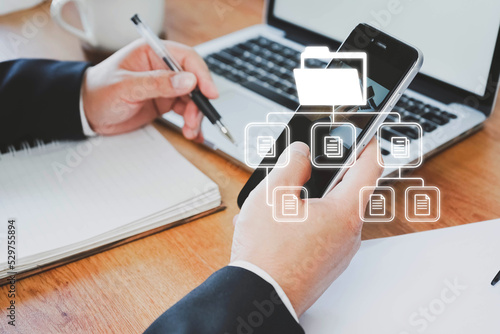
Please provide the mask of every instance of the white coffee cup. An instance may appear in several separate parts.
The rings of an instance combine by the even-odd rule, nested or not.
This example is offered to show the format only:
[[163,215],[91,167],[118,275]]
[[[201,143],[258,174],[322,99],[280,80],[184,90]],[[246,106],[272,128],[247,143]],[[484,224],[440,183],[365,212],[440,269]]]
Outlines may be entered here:
[[45,0],[2,0],[0,3],[0,15],[3,15],[11,13],[33,7],[43,2]]
[[[159,35],[162,31],[163,27],[165,0],[53,0],[51,6],[51,17],[63,28],[73,34],[94,48],[107,51],[115,51],[126,45],[132,41],[140,37],[130,19],[134,14],[138,13],[142,20],[150,26],[153,31]],[[65,21],[62,16],[62,9],[68,2],[74,2],[79,13],[83,29],[79,29]]]

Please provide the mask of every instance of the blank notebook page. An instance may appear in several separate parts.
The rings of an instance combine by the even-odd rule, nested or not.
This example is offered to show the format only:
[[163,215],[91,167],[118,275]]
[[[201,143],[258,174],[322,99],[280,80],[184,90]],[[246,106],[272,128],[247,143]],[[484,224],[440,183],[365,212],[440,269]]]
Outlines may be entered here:
[[[201,194],[218,191],[217,185],[181,156],[152,126],[131,133],[110,137],[98,137],[80,142],[63,143],[56,147],[47,146],[30,152],[16,152],[16,156],[2,155],[0,161],[0,215],[1,219],[16,218],[18,227],[18,267],[28,258],[90,239],[145,218],[179,206]],[[195,204],[184,210],[176,218],[180,219],[199,213]],[[5,260],[2,256],[0,270],[5,268]],[[0,232],[5,235],[6,220],[3,225],[5,230]]]

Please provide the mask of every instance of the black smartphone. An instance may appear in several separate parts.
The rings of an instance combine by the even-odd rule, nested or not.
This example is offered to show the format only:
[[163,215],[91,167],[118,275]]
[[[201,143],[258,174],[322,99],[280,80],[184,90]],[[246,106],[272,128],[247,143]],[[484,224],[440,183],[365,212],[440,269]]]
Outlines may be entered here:
[[[367,56],[366,76],[367,105],[361,106],[345,106],[335,107],[335,122],[328,128],[321,127],[321,131],[316,131],[313,139],[311,129],[316,128],[319,123],[324,124],[331,120],[328,115],[332,114],[332,106],[299,106],[295,113],[288,123],[290,142],[301,141],[315,148],[326,146],[324,138],[335,134],[335,138],[341,138],[343,154],[338,158],[325,157],[323,149],[316,149],[311,156],[313,166],[310,180],[303,186],[307,188],[309,198],[320,198],[330,191],[341,179],[349,166],[354,161],[375,134],[377,130],[416,75],[423,64],[423,55],[418,49],[366,24],[359,24],[342,44],[338,51],[345,52],[365,52]],[[257,168],[251,176],[241,191],[237,199],[240,209],[251,191],[263,180],[272,168]],[[361,77],[362,66],[358,60],[341,59],[343,60],[332,60],[326,68],[356,68]],[[276,153],[274,158],[264,158],[262,162],[266,166],[272,166],[286,147],[282,145],[276,145]],[[355,130],[349,134],[336,124],[340,122],[352,124]],[[323,168],[322,161],[334,161],[335,168]],[[276,143],[285,143],[285,132],[277,138]]]

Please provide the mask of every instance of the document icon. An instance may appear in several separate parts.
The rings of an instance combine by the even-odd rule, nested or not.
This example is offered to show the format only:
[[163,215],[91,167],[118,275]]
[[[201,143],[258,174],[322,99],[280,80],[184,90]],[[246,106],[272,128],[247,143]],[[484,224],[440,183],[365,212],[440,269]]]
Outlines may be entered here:
[[257,151],[258,155],[262,158],[266,157],[270,158],[274,158],[276,155],[275,149],[274,140],[272,136],[258,136],[257,139]]
[[426,194],[415,194],[414,197],[414,212],[415,216],[429,216],[431,213],[431,202],[430,197]]
[[292,194],[283,194],[282,197],[282,215],[285,216],[297,216],[298,214],[298,199],[296,195]]
[[440,192],[439,188],[432,186],[409,186],[405,192],[405,217],[410,222],[434,222],[440,219]]
[[385,216],[385,210],[386,212],[385,203],[386,201],[384,196],[380,194],[371,194],[369,198],[369,212],[370,216]]
[[391,154],[396,158],[409,158],[410,154],[410,145],[409,147],[410,142],[408,138],[406,137],[392,137],[391,140]]
[[324,139],[324,154],[329,158],[338,158],[343,156],[343,139],[338,136],[326,136]]

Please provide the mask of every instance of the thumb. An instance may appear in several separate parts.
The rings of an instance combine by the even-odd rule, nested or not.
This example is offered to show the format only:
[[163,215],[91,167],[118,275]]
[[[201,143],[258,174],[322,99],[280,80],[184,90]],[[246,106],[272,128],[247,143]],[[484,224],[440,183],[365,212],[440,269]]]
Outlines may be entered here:
[[294,142],[282,153],[277,164],[278,166],[287,159],[287,154],[289,163],[285,167],[279,168],[274,168],[268,176],[270,189],[273,189],[277,186],[303,186],[309,179],[311,174],[310,151],[308,146],[302,142]]
[[138,72],[129,72],[128,77],[124,82],[124,92],[127,96],[127,100],[133,102],[138,102],[150,99],[159,98],[172,98],[186,95],[194,89],[197,83],[196,77],[193,73],[187,72],[176,72],[165,70],[152,70],[154,71]]

